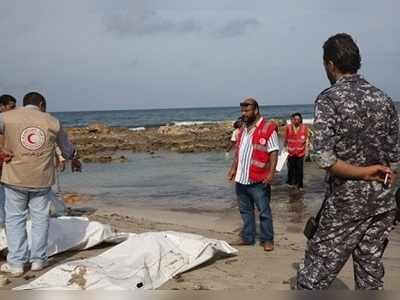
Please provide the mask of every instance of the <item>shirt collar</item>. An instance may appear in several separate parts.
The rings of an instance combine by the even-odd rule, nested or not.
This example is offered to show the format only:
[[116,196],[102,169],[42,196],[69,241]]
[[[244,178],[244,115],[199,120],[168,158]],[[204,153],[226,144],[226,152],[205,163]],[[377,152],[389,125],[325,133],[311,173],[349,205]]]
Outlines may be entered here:
[[253,127],[249,130],[245,125],[244,129],[247,131],[245,132],[250,132],[254,131],[257,127],[259,127],[264,118],[263,117],[259,117],[261,118],[257,121],[256,126]]
[[40,108],[38,106],[32,105],[28,105],[24,106],[24,108],[29,109],[40,111]]
[[257,121],[256,126],[256,127],[260,127],[259,126],[263,120],[263,117],[259,117],[261,118]]
[[354,74],[347,74],[343,75],[340,79],[337,80],[337,83],[342,83],[347,82],[358,81],[362,79],[362,75],[356,73]]

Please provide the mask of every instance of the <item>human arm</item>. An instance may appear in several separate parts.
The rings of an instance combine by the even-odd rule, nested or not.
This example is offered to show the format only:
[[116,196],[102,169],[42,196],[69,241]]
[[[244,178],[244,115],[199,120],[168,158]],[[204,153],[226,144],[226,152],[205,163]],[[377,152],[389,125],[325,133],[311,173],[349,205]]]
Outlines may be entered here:
[[336,129],[338,125],[338,114],[333,102],[327,96],[321,96],[316,100],[314,126],[315,130],[314,135],[314,148],[316,155],[316,162],[319,166],[335,176],[348,179],[359,180],[384,182],[387,173],[389,177],[392,181],[393,174],[392,170],[387,166],[382,165],[360,166],[350,164],[338,158],[336,154],[335,147],[340,137],[337,134]]
[[279,139],[277,134],[275,130],[269,138],[266,146],[270,156],[269,167],[268,173],[266,178],[262,181],[266,184],[270,184],[271,183],[276,171],[276,167],[278,155],[279,147]]
[[235,145],[236,144],[238,131],[236,128],[232,133],[230,140],[230,142],[226,150],[226,152],[230,152]]
[[269,169],[267,177],[264,179],[264,183],[266,184],[270,184],[271,183],[276,171],[276,167],[278,158],[278,152],[277,150],[270,153],[270,158]]
[[237,129],[233,131],[230,141],[231,141],[230,145],[230,149],[227,152],[231,150],[233,148],[235,149],[235,154],[234,152],[232,163],[227,175],[227,177],[229,181],[233,181],[236,175],[238,162],[237,159],[238,159],[238,155],[237,151],[238,151],[237,147],[234,147],[236,145],[239,131]]
[[307,158],[309,156],[310,148],[310,131],[308,127],[306,130],[305,150],[305,157]]
[[76,150],[68,138],[67,135],[61,126],[60,125],[60,129],[57,135],[57,144],[59,148],[61,151],[62,156],[66,159],[71,160],[71,168],[72,172],[76,172],[74,171],[80,172],[81,170],[81,162],[80,162],[78,154]]
[[226,150],[227,153],[229,153],[232,149],[236,143],[234,141],[230,141],[228,146]]
[[339,159],[335,164],[330,167],[326,168],[330,173],[338,177],[357,180],[372,181],[378,181],[384,183],[386,174],[389,176],[389,181],[392,181],[394,177],[394,174],[390,167],[382,165],[374,165],[363,167],[352,165],[343,161]]
[[12,160],[14,154],[13,153],[13,152],[4,148],[4,118],[2,113],[0,113],[0,156],[3,161],[7,163],[8,162]]
[[233,181],[235,179],[237,168],[237,155],[234,155],[234,157],[230,168],[228,172],[227,177],[229,181]]
[[55,152],[56,150],[57,162],[57,167],[61,173],[62,172],[65,170],[65,160],[59,147],[57,146],[56,145],[56,149]]
[[284,130],[283,137],[283,145],[286,149],[287,148],[288,142],[287,143],[287,138],[288,126],[290,125],[286,125]]
[[389,122],[387,132],[386,141],[382,143],[382,149],[387,155],[388,163],[393,172],[393,175],[390,182],[391,186],[399,186],[399,178],[398,174],[400,171],[400,125],[398,113],[395,105],[393,101],[389,98],[387,102],[388,107],[388,111],[389,112],[385,113]]

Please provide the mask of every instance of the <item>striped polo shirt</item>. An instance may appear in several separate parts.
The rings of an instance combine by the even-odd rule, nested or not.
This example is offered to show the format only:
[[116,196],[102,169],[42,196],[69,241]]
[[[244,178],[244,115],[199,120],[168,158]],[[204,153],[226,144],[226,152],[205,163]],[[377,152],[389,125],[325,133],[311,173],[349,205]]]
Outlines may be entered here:
[[[253,150],[253,145],[252,141],[255,130],[260,124],[264,118],[260,118],[255,127],[254,127],[249,130],[245,127],[243,131],[242,137],[239,148],[238,161],[237,171],[235,178],[235,182],[242,184],[247,185],[251,184],[249,177],[251,161]],[[267,150],[270,153],[274,151],[279,151],[279,139],[275,130],[268,140],[266,144]]]

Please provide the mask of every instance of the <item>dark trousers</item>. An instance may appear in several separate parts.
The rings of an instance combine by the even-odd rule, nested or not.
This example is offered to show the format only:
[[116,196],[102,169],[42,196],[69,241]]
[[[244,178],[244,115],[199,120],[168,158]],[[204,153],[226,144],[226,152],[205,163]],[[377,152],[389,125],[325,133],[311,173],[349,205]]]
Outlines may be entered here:
[[304,157],[293,157],[289,156],[288,159],[288,178],[287,183],[290,185],[294,185],[300,188],[303,188],[303,177],[304,161]]
[[395,215],[395,211],[391,211],[374,216],[368,217],[366,219],[351,221],[347,223],[341,222],[335,214],[331,214],[325,209],[316,233],[311,240],[308,241],[304,262],[298,271],[297,278],[297,289],[325,289],[329,287],[349,258],[352,255],[355,284],[355,289],[383,289],[383,284],[384,270],[382,258],[386,245],[389,234],[392,228]]

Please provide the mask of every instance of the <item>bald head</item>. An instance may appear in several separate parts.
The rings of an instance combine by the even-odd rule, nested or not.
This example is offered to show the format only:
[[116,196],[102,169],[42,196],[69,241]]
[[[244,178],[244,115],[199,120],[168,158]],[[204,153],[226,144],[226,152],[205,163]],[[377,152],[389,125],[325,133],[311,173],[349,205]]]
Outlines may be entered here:
[[240,104],[241,107],[245,107],[252,106],[253,109],[258,111],[259,113],[259,106],[257,101],[253,98],[249,97],[249,98],[244,99]]

